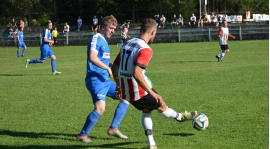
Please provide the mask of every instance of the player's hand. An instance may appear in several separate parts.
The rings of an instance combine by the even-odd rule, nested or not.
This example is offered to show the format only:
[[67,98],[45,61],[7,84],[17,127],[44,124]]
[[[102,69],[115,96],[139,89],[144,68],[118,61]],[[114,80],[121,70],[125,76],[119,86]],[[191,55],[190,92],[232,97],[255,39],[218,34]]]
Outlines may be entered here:
[[235,39],[235,36],[232,36],[233,39]]
[[161,96],[153,91],[152,91],[148,93],[150,94],[150,95],[157,100],[158,103],[161,103],[163,100]]
[[109,66],[107,70],[109,74],[109,77],[113,78],[113,75],[110,67]]

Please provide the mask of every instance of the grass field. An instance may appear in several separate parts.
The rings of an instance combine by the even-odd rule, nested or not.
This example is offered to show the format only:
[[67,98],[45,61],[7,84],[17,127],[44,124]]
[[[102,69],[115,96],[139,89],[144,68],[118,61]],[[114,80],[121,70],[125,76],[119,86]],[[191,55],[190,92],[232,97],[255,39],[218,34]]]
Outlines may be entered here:
[[[210,122],[206,131],[197,131],[191,127],[191,122],[180,123],[163,117],[154,111],[152,116],[154,125],[154,137],[159,149],[174,149],[178,148],[187,149],[269,149],[269,40],[254,40],[252,41],[230,41],[229,45],[231,52],[225,56],[222,62],[217,62],[215,55],[220,53],[218,42],[173,43],[163,44],[151,44],[154,54],[147,70],[147,76],[151,78],[155,89],[161,94],[168,106],[180,112],[194,110],[207,115]],[[25,63],[27,58],[32,59],[40,56],[39,47],[28,47],[25,58],[16,58],[16,47],[0,47],[0,56],[0,148],[14,149],[44,149],[48,148],[59,149],[67,149],[84,148],[95,149],[99,148],[106,149],[140,149],[148,146],[140,120],[142,114],[131,105],[119,128],[128,137],[127,141],[108,137],[106,132],[111,122],[115,108],[118,102],[107,98],[107,106],[105,112],[89,135],[93,142],[88,144],[75,141],[76,135],[80,132],[86,117],[93,108],[92,100],[84,84],[86,64],[86,46],[64,46],[52,48],[57,58],[57,70],[63,73],[58,76],[52,76],[51,71],[50,58],[43,64],[30,64],[26,70]],[[111,45],[111,57],[113,60],[119,50],[115,45]]]

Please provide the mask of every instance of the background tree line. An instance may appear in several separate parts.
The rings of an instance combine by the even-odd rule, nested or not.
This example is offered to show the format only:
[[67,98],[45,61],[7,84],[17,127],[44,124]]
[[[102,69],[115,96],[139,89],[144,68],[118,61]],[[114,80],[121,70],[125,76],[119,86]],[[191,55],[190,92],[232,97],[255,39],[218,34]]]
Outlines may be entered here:
[[[76,25],[77,16],[81,16],[84,24],[92,24],[92,19],[95,14],[99,18],[101,16],[114,15],[120,24],[127,20],[132,20],[133,23],[139,23],[143,18],[152,17],[156,14],[164,14],[168,21],[170,22],[173,14],[180,14],[180,12],[186,21],[193,12],[198,17],[200,13],[204,14],[205,12],[210,13],[212,12],[231,15],[232,14],[242,15],[245,19],[245,11],[250,9],[251,17],[253,13],[269,14],[269,0],[44,0],[0,0],[0,5],[2,5],[0,12],[0,27],[8,27],[12,18],[16,20],[20,18],[24,20],[26,26],[43,26],[47,20],[52,20],[57,25],[63,25],[66,21],[71,25]],[[207,5],[204,5],[206,1]]]

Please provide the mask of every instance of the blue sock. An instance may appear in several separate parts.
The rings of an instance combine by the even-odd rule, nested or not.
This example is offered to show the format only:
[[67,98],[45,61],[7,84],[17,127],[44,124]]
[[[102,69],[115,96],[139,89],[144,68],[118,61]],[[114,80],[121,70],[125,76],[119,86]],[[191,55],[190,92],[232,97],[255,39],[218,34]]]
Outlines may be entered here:
[[22,52],[22,56],[24,56],[26,51],[25,47]]
[[51,59],[52,72],[55,72],[56,70],[56,59]]
[[17,50],[17,57],[20,57],[20,50]]
[[32,63],[42,63],[40,59],[38,58],[32,60],[31,61],[30,59],[29,64]]
[[128,108],[129,104],[123,103],[125,102],[120,102],[117,107],[115,111],[114,117],[112,122],[110,128],[118,128],[118,126],[122,120],[125,115]]
[[86,121],[84,125],[82,130],[81,131],[79,135],[82,136],[88,136],[88,135],[92,129],[95,124],[96,124],[98,120],[101,116],[101,115],[94,110],[88,115],[88,118],[87,116]]

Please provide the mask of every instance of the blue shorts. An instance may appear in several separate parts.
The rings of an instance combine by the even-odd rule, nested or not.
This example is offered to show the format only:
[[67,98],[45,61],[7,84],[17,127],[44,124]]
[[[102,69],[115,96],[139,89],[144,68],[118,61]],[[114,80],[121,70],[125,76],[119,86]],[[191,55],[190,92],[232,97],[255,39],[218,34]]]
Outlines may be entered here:
[[90,77],[85,80],[86,87],[90,93],[92,97],[92,98],[94,105],[97,101],[101,100],[105,101],[106,100],[106,96],[110,97],[114,99],[116,99],[115,88],[116,90],[116,83],[112,81],[109,79],[105,79],[98,77]]
[[21,47],[26,47],[26,44],[24,42],[20,42],[20,45],[18,42],[17,46],[19,50]]
[[47,58],[52,56],[53,55],[55,54],[53,52],[48,45],[48,47],[42,46],[44,47],[40,47],[41,54],[40,57],[41,60],[45,60]]

